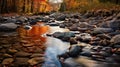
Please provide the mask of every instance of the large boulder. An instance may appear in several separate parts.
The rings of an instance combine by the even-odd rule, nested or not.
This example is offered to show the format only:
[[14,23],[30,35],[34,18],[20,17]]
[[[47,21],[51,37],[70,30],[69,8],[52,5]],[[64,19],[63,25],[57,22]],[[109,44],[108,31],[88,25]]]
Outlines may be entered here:
[[11,31],[15,31],[18,26],[16,24],[12,23],[4,23],[6,24],[1,24],[0,27],[0,31],[6,31],[4,32]]

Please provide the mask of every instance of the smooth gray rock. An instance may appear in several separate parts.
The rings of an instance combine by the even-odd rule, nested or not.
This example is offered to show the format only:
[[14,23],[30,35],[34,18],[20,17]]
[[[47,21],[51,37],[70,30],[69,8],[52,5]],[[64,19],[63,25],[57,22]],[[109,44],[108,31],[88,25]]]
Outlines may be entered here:
[[0,31],[6,31],[4,32],[11,31],[15,31],[17,27],[17,25],[13,23],[4,23],[6,24],[1,24],[0,27]]

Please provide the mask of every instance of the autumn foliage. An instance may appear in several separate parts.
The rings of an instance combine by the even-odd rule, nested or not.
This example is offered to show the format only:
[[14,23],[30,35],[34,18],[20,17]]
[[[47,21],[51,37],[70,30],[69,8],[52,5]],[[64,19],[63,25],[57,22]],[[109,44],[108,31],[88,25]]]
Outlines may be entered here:
[[0,0],[0,13],[9,13],[13,12],[22,13],[33,13],[46,12],[50,11],[50,7],[51,9],[50,5],[49,5],[47,0]]

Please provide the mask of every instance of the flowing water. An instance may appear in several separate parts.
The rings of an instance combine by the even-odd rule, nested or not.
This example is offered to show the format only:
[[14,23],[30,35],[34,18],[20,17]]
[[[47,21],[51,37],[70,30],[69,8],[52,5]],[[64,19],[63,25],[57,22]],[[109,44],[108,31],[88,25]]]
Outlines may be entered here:
[[[51,37],[49,37],[48,36],[46,45],[47,47],[46,51],[46,55],[45,64],[44,63],[43,67],[119,67],[119,65],[117,64],[110,63],[100,62],[90,59],[91,58],[81,56],[77,58],[70,58],[66,59],[63,65],[62,66],[57,57],[57,55],[64,53],[65,52],[66,52],[70,45],[69,43],[61,41],[61,40]],[[50,32],[48,33],[52,33],[51,34],[55,32],[63,32],[70,31],[68,29],[60,28],[57,26],[52,26],[54,27],[50,27]]]
[[[44,67],[62,67],[60,62],[59,61],[57,56],[63,53],[65,53],[70,46],[68,42],[64,42],[58,39],[51,37],[47,37],[47,41],[45,45],[47,46],[46,53],[45,52],[46,57],[45,62],[43,66]],[[58,27],[59,26],[53,26],[55,27],[50,27],[50,32],[49,33],[51,34],[55,32],[60,32],[69,31],[67,29],[63,29]]]

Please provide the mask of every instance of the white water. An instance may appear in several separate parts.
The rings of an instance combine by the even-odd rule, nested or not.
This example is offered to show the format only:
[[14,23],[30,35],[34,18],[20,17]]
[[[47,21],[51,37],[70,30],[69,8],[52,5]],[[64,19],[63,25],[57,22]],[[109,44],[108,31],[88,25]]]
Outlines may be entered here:
[[[61,67],[61,63],[60,63],[58,58],[56,57],[59,55],[66,52],[70,46],[71,45],[67,42],[64,42],[58,39],[51,37],[47,37],[47,41],[45,45],[46,45],[47,49],[46,50],[45,56],[46,55],[45,63],[44,63],[43,67]],[[64,32],[67,30],[57,27],[59,26],[53,26],[55,27],[50,27],[50,32],[48,33],[60,32]]]

